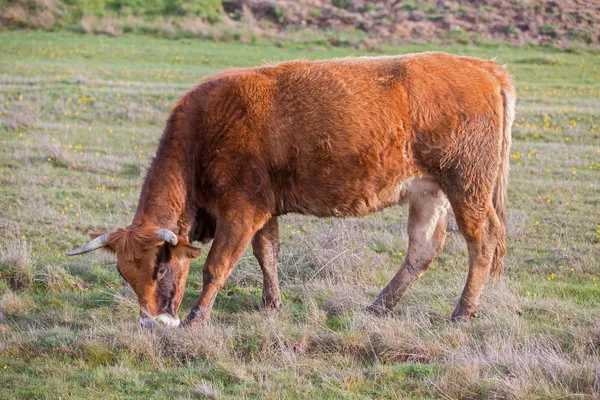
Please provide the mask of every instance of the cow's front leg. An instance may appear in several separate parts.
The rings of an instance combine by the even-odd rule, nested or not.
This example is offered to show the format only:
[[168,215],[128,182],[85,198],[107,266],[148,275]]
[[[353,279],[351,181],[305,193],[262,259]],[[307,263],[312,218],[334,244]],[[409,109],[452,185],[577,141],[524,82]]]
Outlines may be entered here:
[[252,240],[253,252],[261,267],[263,274],[263,289],[261,305],[262,309],[270,308],[279,309],[282,303],[281,300],[277,266],[279,249],[280,248],[279,237],[278,222],[277,217],[272,217],[255,235]]
[[240,207],[238,202],[238,207],[230,210],[217,218],[217,226],[213,243],[209,252],[203,271],[203,285],[201,294],[199,299],[190,312],[183,324],[185,326],[204,324],[209,320],[217,293],[224,284],[255,233],[269,217],[258,213],[251,207]]

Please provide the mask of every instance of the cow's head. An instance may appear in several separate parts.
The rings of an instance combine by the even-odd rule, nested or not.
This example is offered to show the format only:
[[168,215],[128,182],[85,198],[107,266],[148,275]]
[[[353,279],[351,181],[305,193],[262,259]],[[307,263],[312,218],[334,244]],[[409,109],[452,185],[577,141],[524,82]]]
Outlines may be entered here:
[[120,228],[114,232],[89,234],[92,240],[84,246],[65,254],[72,256],[90,252],[97,249],[105,249],[115,254],[117,259],[117,269],[122,276],[129,284],[137,295],[141,310],[140,317],[140,323],[142,327],[150,327],[155,320],[170,325],[179,325],[179,320],[177,312],[182,300],[187,276],[189,269],[189,260],[200,256],[200,249],[192,246],[185,238],[165,229],[148,229]]

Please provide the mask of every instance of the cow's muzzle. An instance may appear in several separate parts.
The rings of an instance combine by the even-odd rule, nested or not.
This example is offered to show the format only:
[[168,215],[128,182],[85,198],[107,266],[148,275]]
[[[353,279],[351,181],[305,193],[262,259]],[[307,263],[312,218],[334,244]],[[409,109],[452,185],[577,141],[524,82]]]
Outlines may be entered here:
[[140,327],[146,329],[153,329],[157,323],[161,323],[166,326],[171,327],[176,327],[180,325],[180,320],[175,318],[168,314],[163,313],[156,317],[152,318],[146,315],[140,316]]

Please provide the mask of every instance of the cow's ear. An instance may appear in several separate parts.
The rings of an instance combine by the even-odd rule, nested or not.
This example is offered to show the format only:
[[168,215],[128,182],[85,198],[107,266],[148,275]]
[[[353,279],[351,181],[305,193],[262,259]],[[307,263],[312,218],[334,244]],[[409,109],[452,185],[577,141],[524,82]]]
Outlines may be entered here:
[[196,258],[200,257],[201,253],[201,249],[188,244],[184,246],[184,251],[187,258]]
[[178,244],[172,247],[173,252],[176,257],[197,258],[201,256],[201,249],[193,246],[185,239],[178,235]]

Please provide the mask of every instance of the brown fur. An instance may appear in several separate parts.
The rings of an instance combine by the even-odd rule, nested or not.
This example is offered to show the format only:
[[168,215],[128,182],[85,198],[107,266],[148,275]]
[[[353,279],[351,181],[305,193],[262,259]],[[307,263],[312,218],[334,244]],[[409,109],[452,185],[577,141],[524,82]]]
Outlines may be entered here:
[[[254,249],[265,274],[265,291],[269,292],[263,303],[280,304],[275,262],[278,246],[275,217],[292,212],[327,217],[363,216],[403,201],[410,201],[413,250],[398,274],[374,303],[374,308],[390,309],[412,281],[420,276],[444,244],[447,207],[452,205],[460,230],[469,245],[470,273],[454,317],[467,317],[475,311],[483,285],[491,270],[495,275],[502,271],[510,131],[514,110],[514,89],[506,70],[490,61],[438,53],[425,53],[390,57],[367,57],[317,61],[295,61],[249,69],[233,69],[201,82],[179,100],[170,114],[156,156],[147,175],[133,223],[125,231],[119,230],[111,237],[110,244],[116,251],[124,276],[134,287],[142,305],[155,315],[156,284],[150,278],[160,245],[150,232],[160,227],[177,232],[182,242],[215,238],[205,265],[202,295],[187,321],[207,321],[217,292],[226,280],[242,252],[255,234]],[[181,281],[187,273],[188,258],[174,257]]]

